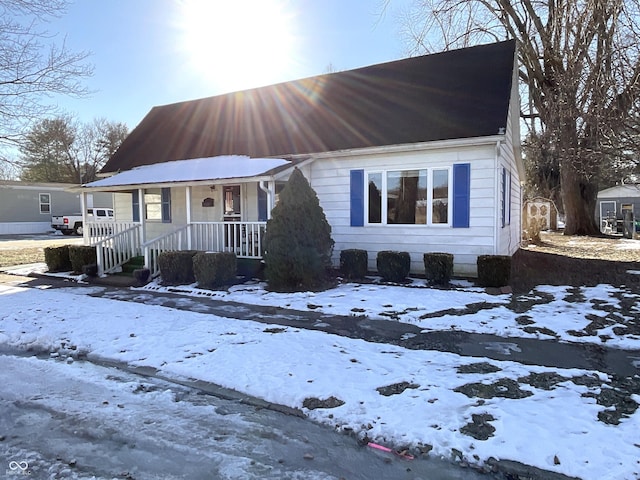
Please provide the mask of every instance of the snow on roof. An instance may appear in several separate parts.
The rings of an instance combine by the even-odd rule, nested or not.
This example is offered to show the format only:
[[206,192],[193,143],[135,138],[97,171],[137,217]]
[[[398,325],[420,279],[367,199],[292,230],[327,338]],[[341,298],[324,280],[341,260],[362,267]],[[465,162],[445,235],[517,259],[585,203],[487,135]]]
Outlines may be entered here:
[[621,185],[618,185],[598,192],[598,198],[605,198],[628,197],[640,197],[640,184],[625,184]]
[[267,174],[272,170],[292,163],[288,160],[273,158],[251,158],[247,156],[232,155],[174,161],[137,167],[117,174],[110,177],[83,185],[90,188],[181,182],[201,181],[236,178],[248,178]]

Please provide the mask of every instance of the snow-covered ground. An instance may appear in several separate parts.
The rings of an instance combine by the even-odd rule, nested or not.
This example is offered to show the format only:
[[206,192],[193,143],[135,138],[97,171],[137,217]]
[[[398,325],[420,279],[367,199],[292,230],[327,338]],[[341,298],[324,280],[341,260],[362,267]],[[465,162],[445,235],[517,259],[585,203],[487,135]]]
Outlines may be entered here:
[[[598,419],[617,408],[601,400],[603,393],[616,390],[615,380],[599,372],[528,366],[513,362],[479,359],[432,351],[417,351],[296,328],[230,319],[207,314],[86,296],[78,300],[84,289],[42,289],[2,286],[0,290],[0,345],[115,361],[158,369],[166,377],[178,379],[200,379],[290,407],[300,408],[312,419],[398,449],[408,447],[414,452],[431,450],[431,454],[481,465],[491,457],[511,460],[585,479],[640,479],[640,411],[622,415],[617,426]],[[524,331],[525,326],[550,329],[560,339],[601,343],[606,333],[606,344],[638,349],[640,338],[609,325],[593,334],[578,337],[567,332],[583,330],[597,317],[605,317],[620,327],[638,320],[637,295],[608,286],[577,289],[542,287],[513,303],[510,295],[493,296],[467,285],[454,290],[347,284],[322,293],[277,294],[268,292],[259,284],[234,287],[227,292],[204,292],[188,286],[179,288],[189,295],[210,295],[217,299],[343,314],[363,315],[416,323],[427,329],[455,329],[511,335],[550,337]],[[319,409],[317,403],[332,397],[333,402]],[[145,288],[159,290],[166,288],[153,283]],[[632,394],[631,403],[640,403],[640,395]]]
[[[153,282],[141,289],[162,292],[173,292],[205,296],[218,300],[272,306],[339,315],[363,315],[373,319],[393,319],[423,327],[425,331],[453,330],[511,337],[550,339],[581,343],[590,343],[631,350],[640,349],[640,316],[639,295],[626,290],[606,285],[582,288],[542,286],[525,295],[493,295],[464,281],[456,282],[457,288],[450,290],[441,290],[427,287],[424,280],[415,279],[407,287],[377,284],[344,283],[324,292],[279,293],[267,291],[263,283],[245,284],[218,291],[199,289],[195,285],[172,287]],[[613,330],[625,329],[626,333],[617,333]]]

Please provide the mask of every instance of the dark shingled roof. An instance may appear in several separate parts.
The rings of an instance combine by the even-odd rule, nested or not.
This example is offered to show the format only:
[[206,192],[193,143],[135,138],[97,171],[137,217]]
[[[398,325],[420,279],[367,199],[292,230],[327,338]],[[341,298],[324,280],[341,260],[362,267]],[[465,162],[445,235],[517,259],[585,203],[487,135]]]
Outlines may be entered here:
[[154,107],[131,133],[102,169],[104,173],[126,170],[138,166],[175,160],[230,155],[247,155],[253,157],[276,157],[360,148],[494,135],[506,126],[515,57],[515,41],[507,41],[412,58],[201,99]]

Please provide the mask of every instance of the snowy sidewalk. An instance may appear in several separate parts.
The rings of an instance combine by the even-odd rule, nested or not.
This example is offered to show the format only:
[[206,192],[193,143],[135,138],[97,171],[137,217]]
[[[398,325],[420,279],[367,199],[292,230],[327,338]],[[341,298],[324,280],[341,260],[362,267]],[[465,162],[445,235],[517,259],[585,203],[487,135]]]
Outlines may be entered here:
[[[435,455],[476,465],[489,465],[493,459],[516,461],[546,470],[587,479],[605,478],[640,479],[639,411],[640,376],[618,378],[587,369],[565,369],[523,365],[517,362],[467,357],[450,353],[410,349],[295,327],[230,319],[194,311],[87,296],[86,288],[42,289],[0,286],[0,345],[127,364],[131,366],[158,370],[164,377],[180,380],[208,382],[271,402],[301,410],[311,418],[339,430],[398,449],[408,448],[412,453]],[[422,288],[422,304],[437,308],[447,292]],[[374,295],[392,304],[395,293],[378,285]],[[615,303],[610,296],[604,296],[597,305]],[[358,308],[370,307],[369,302],[359,302]],[[291,308],[293,303],[287,299],[281,306]]]

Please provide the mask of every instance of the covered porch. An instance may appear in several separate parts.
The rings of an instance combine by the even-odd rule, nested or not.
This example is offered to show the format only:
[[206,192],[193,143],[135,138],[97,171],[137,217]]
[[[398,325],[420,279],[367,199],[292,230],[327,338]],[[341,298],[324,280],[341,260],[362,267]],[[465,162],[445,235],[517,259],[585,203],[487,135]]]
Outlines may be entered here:
[[248,157],[227,156],[204,159],[186,160],[141,167],[81,186],[83,212],[93,206],[87,205],[88,193],[95,191],[112,192],[114,196],[114,222],[84,222],[84,244],[96,247],[98,274],[102,276],[120,271],[122,266],[135,257],[144,256],[144,264],[154,277],[159,274],[157,259],[160,253],[167,251],[192,250],[235,253],[240,258],[261,259],[263,254],[263,240],[267,222],[280,190],[293,167],[293,162],[280,159],[252,159]]

